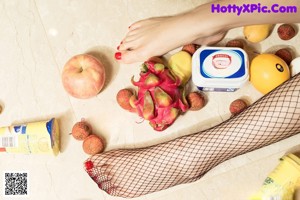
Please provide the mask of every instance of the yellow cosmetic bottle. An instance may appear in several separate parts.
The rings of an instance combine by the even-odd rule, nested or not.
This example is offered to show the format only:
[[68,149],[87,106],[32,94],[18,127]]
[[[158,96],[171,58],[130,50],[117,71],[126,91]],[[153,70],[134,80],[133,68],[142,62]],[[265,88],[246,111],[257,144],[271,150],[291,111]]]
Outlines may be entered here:
[[250,197],[250,200],[294,200],[295,190],[300,187],[300,158],[293,154],[287,154],[280,159],[280,162],[276,168],[268,175],[259,191],[257,193]]

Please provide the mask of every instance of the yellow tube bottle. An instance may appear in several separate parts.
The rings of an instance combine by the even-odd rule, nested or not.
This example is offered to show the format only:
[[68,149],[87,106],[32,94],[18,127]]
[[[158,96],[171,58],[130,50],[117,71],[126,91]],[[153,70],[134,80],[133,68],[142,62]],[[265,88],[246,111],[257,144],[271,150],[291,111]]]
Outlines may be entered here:
[[58,155],[59,151],[60,140],[58,123],[56,119],[53,118],[48,120],[37,122],[33,122],[25,124],[19,125],[13,125],[6,127],[0,128],[0,152],[12,153],[33,154],[47,154]]
[[276,168],[268,175],[259,191],[257,193],[250,197],[250,200],[294,200],[294,194],[300,183],[300,158],[293,154],[289,154],[284,156],[280,160],[280,162]]

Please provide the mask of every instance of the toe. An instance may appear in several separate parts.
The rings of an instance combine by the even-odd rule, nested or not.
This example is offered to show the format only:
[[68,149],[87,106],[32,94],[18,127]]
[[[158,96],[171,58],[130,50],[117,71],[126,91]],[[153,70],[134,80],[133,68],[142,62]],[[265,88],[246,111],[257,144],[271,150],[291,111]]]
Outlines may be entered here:
[[142,26],[144,20],[140,20],[140,21],[135,22],[128,27],[129,30],[131,31],[136,29]]
[[120,54],[120,56],[118,60],[117,58],[118,61],[125,64],[129,64],[137,62],[142,62],[146,60],[147,60],[147,56],[142,55],[138,50],[137,48],[137,50],[127,51],[120,51],[121,56]]
[[150,18],[142,20],[135,22],[128,27],[129,30],[131,31],[141,27],[148,26],[152,24],[154,24],[158,23],[164,18],[166,17],[153,17],[155,18]]
[[117,49],[119,50],[117,51],[129,51],[133,50],[137,48],[136,41],[132,40],[134,41],[125,42],[125,41],[121,44],[119,45]]

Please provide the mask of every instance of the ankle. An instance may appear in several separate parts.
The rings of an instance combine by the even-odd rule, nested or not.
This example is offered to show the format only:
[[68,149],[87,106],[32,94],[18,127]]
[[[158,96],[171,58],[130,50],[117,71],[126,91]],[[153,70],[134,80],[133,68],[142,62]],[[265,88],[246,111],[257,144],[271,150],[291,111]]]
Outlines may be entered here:
[[224,18],[225,19],[220,20],[220,17],[218,13],[212,13],[211,10],[211,3],[210,3],[199,6],[187,14],[186,12],[186,17],[190,19],[190,20],[193,25],[192,30],[195,34],[196,33],[194,37],[197,39],[199,38],[206,37],[228,31],[230,26],[231,26],[228,19]]

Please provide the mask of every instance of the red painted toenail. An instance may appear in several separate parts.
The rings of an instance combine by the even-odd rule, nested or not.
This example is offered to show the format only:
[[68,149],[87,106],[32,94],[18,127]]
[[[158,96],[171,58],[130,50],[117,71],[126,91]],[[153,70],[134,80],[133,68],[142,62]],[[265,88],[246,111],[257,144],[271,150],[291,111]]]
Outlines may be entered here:
[[115,54],[115,58],[118,60],[122,59],[121,58],[121,52],[116,52]]
[[94,166],[93,167],[93,162],[92,161],[88,161],[86,162],[85,163],[85,168],[88,170],[92,169]]

